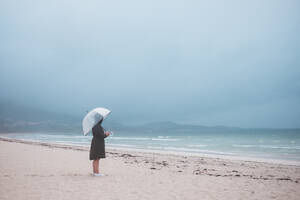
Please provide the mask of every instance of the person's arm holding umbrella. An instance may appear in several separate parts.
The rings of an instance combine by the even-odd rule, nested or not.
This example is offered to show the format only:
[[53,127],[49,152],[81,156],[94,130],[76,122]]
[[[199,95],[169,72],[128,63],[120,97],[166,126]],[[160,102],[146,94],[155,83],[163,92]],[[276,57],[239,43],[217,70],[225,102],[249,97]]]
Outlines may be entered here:
[[104,138],[108,137],[111,133],[110,132],[105,130],[101,125],[101,121],[95,126],[100,126],[97,128],[99,128],[95,133],[95,137],[100,138]]

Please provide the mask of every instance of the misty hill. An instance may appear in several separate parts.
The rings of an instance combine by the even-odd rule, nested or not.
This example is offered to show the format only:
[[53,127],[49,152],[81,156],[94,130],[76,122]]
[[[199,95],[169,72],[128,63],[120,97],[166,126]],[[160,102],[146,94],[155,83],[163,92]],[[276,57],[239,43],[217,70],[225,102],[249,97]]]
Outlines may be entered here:
[[[57,113],[24,106],[16,105],[12,103],[0,103],[0,132],[56,132],[60,131],[65,132],[76,132],[81,133],[82,131],[81,122],[82,118],[61,113]],[[125,125],[110,118],[109,120],[104,121],[104,127],[110,130],[117,131],[148,133],[187,133],[220,133],[247,132],[255,130],[272,131],[276,130],[281,131],[280,129],[248,129],[236,127],[220,126],[208,126],[198,125],[180,124],[168,121],[162,121],[147,123],[142,125],[134,126]]]
[[64,114],[51,112],[30,107],[23,106],[8,102],[2,102],[0,105],[0,132],[28,132],[51,131],[80,131],[80,126],[79,119],[75,117]]

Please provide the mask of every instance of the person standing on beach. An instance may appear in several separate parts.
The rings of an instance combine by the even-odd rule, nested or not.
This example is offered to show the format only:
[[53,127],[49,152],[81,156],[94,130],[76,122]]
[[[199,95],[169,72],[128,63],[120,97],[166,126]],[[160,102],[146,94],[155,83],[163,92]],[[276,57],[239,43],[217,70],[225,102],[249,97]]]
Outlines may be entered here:
[[101,124],[103,120],[100,120],[98,124],[95,125],[92,129],[93,137],[91,142],[90,155],[90,160],[93,160],[92,164],[93,168],[93,175],[96,176],[104,176],[103,174],[99,173],[99,162],[100,158],[105,158],[105,138],[110,135],[110,132],[104,130],[104,129]]

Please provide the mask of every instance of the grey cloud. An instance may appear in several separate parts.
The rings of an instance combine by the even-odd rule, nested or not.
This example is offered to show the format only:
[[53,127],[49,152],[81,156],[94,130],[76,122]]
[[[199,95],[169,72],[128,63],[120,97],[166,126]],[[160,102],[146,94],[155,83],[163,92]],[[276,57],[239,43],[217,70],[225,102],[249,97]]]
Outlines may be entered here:
[[[116,1],[64,1],[0,1],[0,71],[0,85],[1,99],[8,99],[23,104],[76,115],[80,115],[88,109],[98,106],[110,107],[114,112],[112,116],[121,121],[131,123],[143,121],[166,120],[190,123],[218,125],[216,124],[250,127],[299,127],[300,106],[296,103],[300,98],[300,85],[298,80],[300,76],[300,40],[298,36],[300,32],[299,1],[191,1]],[[262,118],[255,118],[255,113],[261,113]],[[247,114],[253,117],[246,118]]]

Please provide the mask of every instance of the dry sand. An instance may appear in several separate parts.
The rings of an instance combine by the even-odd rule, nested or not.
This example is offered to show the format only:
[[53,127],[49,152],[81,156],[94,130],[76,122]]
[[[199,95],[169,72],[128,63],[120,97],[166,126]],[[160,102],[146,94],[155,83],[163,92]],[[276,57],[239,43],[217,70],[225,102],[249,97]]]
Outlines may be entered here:
[[221,159],[157,154],[107,149],[107,159],[100,160],[101,171],[106,177],[91,177],[91,163],[88,159],[88,148],[35,142],[26,142],[18,140],[0,138],[0,199],[16,200],[23,199],[29,200],[42,199],[49,199],[53,200],[66,199],[74,200],[79,199],[92,199],[115,200],[120,199],[124,200],[145,199],[178,199],[182,200],[197,199],[221,199],[231,200],[238,199],[257,199],[261,200],[272,199],[295,199],[300,200],[300,170],[299,166]]

